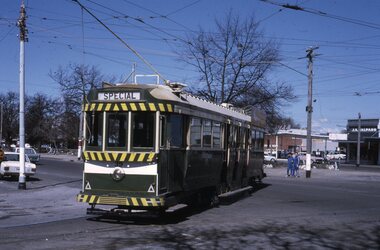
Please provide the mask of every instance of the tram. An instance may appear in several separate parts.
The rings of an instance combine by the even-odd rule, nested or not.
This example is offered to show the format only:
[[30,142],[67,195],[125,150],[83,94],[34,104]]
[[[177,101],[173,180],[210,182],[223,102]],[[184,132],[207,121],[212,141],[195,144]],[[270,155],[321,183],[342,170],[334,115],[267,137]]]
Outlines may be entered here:
[[84,165],[82,191],[77,195],[77,201],[90,204],[87,214],[99,214],[103,211],[108,212],[140,210],[155,210],[164,211],[169,208],[181,204],[188,204],[194,200],[211,201],[223,194],[251,186],[265,176],[263,169],[263,144],[265,116],[262,112],[252,109],[247,113],[227,105],[219,105],[206,101],[184,92],[181,84],[160,85],[146,84],[110,84],[104,83],[102,88],[91,90],[86,98],[87,102],[84,106],[85,117],[84,122],[84,138],[83,153]]

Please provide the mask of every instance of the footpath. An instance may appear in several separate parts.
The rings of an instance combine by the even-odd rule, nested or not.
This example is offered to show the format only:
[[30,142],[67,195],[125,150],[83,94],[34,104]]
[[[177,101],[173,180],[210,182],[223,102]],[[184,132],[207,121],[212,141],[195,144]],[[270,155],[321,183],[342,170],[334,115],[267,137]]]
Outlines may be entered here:
[[[76,195],[80,192],[81,182],[79,179],[68,184],[56,183],[43,180],[39,180],[37,169],[36,179],[27,180],[27,190],[18,190],[18,181],[5,179],[0,180],[0,228],[29,225],[82,217],[86,216],[86,212],[87,204],[76,202]],[[63,161],[80,162],[76,156],[65,154],[41,154],[41,159],[53,159]],[[39,184],[44,181],[44,185]]]
[[41,158],[56,159],[56,160],[71,161],[82,161],[82,159],[78,159],[77,155],[69,154],[57,154],[44,153],[40,154]]

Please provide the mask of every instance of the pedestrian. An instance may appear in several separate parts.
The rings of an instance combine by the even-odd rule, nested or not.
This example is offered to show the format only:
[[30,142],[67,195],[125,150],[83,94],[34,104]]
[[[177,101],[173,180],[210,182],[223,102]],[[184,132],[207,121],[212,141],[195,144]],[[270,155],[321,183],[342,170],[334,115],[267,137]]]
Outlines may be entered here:
[[295,175],[298,177],[300,177],[299,173],[299,169],[300,159],[297,151],[294,156],[294,167]]
[[288,154],[288,158],[287,173],[287,177],[289,177],[293,170],[294,159],[293,158],[291,153]]

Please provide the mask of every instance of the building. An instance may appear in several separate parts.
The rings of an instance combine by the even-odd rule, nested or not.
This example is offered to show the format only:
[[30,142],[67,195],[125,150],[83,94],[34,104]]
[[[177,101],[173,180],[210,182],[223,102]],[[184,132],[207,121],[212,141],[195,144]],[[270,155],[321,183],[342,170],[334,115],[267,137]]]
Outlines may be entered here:
[[359,120],[360,122],[360,164],[380,165],[380,149],[379,145],[380,141],[380,119],[352,119],[347,121],[347,141],[339,141],[339,147],[343,147],[346,148],[347,157],[347,161],[352,163],[356,163],[357,158],[357,154],[359,131]]
[[[265,142],[264,148],[266,152],[274,154],[277,153],[297,152],[306,151],[307,131],[304,129],[291,129],[287,130],[280,130],[275,134],[265,134],[264,144]],[[334,140],[330,139],[329,135],[317,134],[312,134],[312,151],[317,155],[324,156],[324,152],[329,151],[335,151],[338,146],[338,142]],[[279,158],[284,157],[284,155],[278,155]]]

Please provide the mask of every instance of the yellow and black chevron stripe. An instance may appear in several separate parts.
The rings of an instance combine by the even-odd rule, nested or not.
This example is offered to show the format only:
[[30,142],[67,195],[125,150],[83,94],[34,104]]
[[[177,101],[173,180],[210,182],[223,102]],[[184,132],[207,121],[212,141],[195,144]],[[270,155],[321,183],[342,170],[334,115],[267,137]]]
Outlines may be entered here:
[[111,111],[115,112],[122,111],[154,111],[169,112],[173,112],[173,108],[172,104],[156,103],[143,103],[126,102],[122,103],[95,103],[85,104],[84,107],[84,111],[100,111],[98,112],[107,111]]
[[115,205],[122,205],[132,207],[161,207],[165,205],[165,202],[163,198],[153,198],[131,197],[118,197],[102,196],[94,195],[78,194],[77,197],[77,201],[80,202],[92,204]]
[[134,153],[112,152],[105,152],[87,151],[83,151],[83,156],[85,160],[101,161],[112,162],[154,162],[156,159],[157,154],[152,152],[148,153]]

